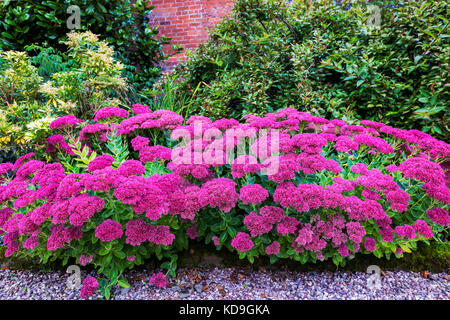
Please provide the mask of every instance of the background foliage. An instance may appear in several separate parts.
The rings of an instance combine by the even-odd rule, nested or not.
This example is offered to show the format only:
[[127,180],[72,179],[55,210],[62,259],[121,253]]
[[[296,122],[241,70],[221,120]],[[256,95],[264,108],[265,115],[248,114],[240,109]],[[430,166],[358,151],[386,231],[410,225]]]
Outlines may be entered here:
[[0,160],[12,160],[29,151],[35,151],[39,157],[42,152],[49,133],[49,124],[59,116],[65,114],[71,114],[84,119],[91,119],[100,107],[124,105],[129,104],[127,96],[129,85],[122,75],[123,64],[115,59],[113,49],[104,41],[100,41],[98,37],[91,32],[75,33],[68,34],[68,40],[64,43],[67,47],[62,53],[52,48],[45,48],[38,46],[30,46],[26,49],[39,52],[31,59],[26,52],[14,51],[0,51],[0,146],[2,150]]

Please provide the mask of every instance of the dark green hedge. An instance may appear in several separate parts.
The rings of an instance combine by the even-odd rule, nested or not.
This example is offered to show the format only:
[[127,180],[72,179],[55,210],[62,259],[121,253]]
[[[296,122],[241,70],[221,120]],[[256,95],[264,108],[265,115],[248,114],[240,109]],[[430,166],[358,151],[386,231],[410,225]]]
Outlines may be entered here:
[[195,54],[174,72],[180,81],[176,89],[184,92],[195,87],[202,82],[191,111],[215,117],[231,116],[239,118],[248,113],[261,113],[289,106],[325,116],[346,119],[370,119],[385,122],[395,127],[420,129],[448,141],[449,94],[449,41],[448,1],[399,1],[386,5],[380,2],[381,22],[380,28],[368,27],[368,19],[372,14],[365,5],[355,4],[326,5],[321,1],[301,2],[287,6],[277,0],[237,0],[232,16],[220,24],[211,32],[209,42],[201,46]]

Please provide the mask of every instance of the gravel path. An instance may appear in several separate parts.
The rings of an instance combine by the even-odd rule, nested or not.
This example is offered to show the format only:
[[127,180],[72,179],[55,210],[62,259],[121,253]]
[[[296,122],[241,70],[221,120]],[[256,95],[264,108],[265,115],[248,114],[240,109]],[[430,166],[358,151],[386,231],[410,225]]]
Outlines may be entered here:
[[[400,300],[427,299],[450,299],[449,273],[426,274],[426,279],[422,273],[399,271],[386,271],[381,274],[381,289],[369,289],[368,284],[369,274],[361,272],[349,272],[345,271],[331,272],[312,272],[268,271],[262,268],[258,271],[246,271],[242,269],[228,268],[185,268],[178,270],[176,278],[171,278],[168,287],[163,289],[149,286],[148,279],[152,272],[134,271],[127,272],[126,276],[131,285],[131,289],[114,288],[112,292],[112,299],[125,300],[136,299],[190,299],[194,300],[229,299],[283,300],[288,299],[300,300],[307,299],[356,299],[360,300],[377,299],[396,299]],[[66,285],[69,274],[61,272],[25,271],[4,269],[0,271],[0,299],[45,299],[79,299],[80,289],[67,289]],[[82,280],[88,274],[82,271]],[[94,295],[91,299],[102,298]],[[90,275],[96,276],[91,271]]]

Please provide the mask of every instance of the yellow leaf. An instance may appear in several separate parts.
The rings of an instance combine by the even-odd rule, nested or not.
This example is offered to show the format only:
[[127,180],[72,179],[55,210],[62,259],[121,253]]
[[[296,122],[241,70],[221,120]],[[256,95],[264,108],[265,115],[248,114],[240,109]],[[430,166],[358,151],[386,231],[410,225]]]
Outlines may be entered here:
[[409,245],[405,244],[400,244],[400,246],[403,250],[404,251],[408,253],[411,253],[411,251],[409,247]]

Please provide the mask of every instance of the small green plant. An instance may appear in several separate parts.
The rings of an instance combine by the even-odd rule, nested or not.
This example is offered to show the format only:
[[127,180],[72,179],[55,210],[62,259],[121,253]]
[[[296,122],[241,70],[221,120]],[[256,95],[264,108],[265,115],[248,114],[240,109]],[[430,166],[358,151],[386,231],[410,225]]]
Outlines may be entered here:
[[28,102],[33,100],[37,96],[39,85],[42,79],[39,75],[37,69],[31,63],[27,54],[23,52],[13,51],[0,52],[0,105],[8,106],[16,102]]
[[39,76],[43,77],[44,81],[50,80],[52,75],[56,73],[66,71],[70,69],[74,62],[69,58],[62,52],[53,47],[50,47],[45,43],[41,45],[34,44],[25,46],[25,50],[29,53],[32,64],[37,67]]
[[42,154],[43,148],[43,143],[48,136],[50,123],[62,114],[72,114],[82,118],[92,118],[96,111],[102,107],[128,104],[127,91],[129,87],[126,78],[122,76],[123,64],[114,59],[114,50],[104,41],[100,41],[96,35],[90,32],[79,33],[71,32],[65,42],[68,47],[67,51],[62,53],[56,49],[36,46],[26,47],[30,51],[37,51],[38,54],[30,58],[26,52],[8,51],[0,52],[0,148],[8,150],[13,150],[17,157],[28,151],[34,151],[38,154]]
[[60,152],[58,156],[63,166],[67,172],[80,173],[84,172],[87,168],[88,164],[92,161],[97,157],[97,152],[93,151],[87,146],[82,144],[79,139],[73,137],[69,139],[69,145],[75,157],[72,157]]
[[56,101],[63,104],[76,104],[76,114],[85,117],[93,117],[96,111],[102,107],[111,105],[120,104],[120,100],[124,100],[123,94],[127,89],[127,84],[126,79],[122,77],[123,64],[114,59],[114,50],[104,41],[100,41],[97,35],[90,32],[79,33],[73,32],[68,34],[68,40],[64,42],[68,47],[67,55],[73,62],[72,68],[66,71],[56,73],[51,75],[52,79],[41,85],[40,92],[51,101]]
[[106,148],[111,152],[111,154],[115,160],[112,164],[112,166],[116,168],[120,166],[120,164],[121,164],[128,159],[129,154],[127,142],[125,141],[121,135],[117,134],[117,130],[114,130],[111,134],[107,134],[107,136],[108,140],[106,144]]

